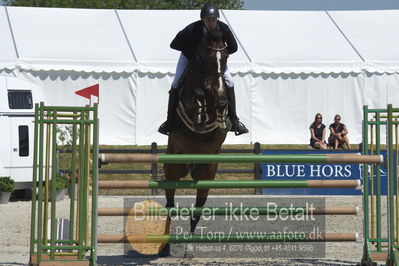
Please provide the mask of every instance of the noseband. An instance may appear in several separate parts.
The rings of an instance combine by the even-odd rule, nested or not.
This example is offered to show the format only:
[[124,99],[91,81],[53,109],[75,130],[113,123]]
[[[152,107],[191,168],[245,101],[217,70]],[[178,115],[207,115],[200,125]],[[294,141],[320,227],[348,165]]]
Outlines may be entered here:
[[207,45],[207,47],[214,51],[222,51],[226,49],[227,47],[227,45],[223,46],[225,47],[220,48],[216,48],[209,45]]

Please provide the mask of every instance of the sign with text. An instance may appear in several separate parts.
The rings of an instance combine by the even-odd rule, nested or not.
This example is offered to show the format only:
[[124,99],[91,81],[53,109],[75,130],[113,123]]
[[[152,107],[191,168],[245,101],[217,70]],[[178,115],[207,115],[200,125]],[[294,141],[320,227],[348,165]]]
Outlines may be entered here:
[[[315,210],[326,208],[325,199],[321,197],[295,197],[273,198],[262,196],[248,197],[248,195],[239,196],[229,195],[229,197],[212,196],[208,197],[201,216],[193,235],[190,231],[190,222],[193,208],[195,204],[195,197],[176,197],[175,206],[180,211],[174,210],[170,211],[168,215],[143,215],[150,209],[166,205],[165,197],[142,196],[136,197],[125,197],[123,201],[123,208],[136,215],[124,216],[124,235],[140,235],[144,237],[151,234],[151,240],[155,242],[163,240],[167,237],[171,242],[169,249],[169,255],[173,258],[207,258],[211,259],[220,258],[236,258],[253,260],[259,258],[264,265],[266,259],[282,258],[286,259],[293,258],[324,258],[326,254],[326,244],[325,240],[326,226],[326,215],[317,215]],[[144,245],[131,240],[123,246],[126,257],[135,258],[145,258],[158,257],[157,252],[163,248],[161,244],[153,248],[154,243]],[[164,232],[170,232],[168,237]],[[223,208],[224,212],[217,212]],[[166,223],[169,218],[170,223]]]
[[[361,180],[361,173],[363,166],[359,164],[328,164],[306,163],[300,164],[292,163],[264,163],[266,164],[261,164],[263,180]],[[261,189],[261,194],[276,195],[361,195],[362,193],[361,189],[349,188],[315,188],[309,189],[305,188],[282,189],[266,188],[268,189]],[[303,150],[272,150],[268,151],[263,151],[262,154],[315,154],[338,153],[354,153],[354,151],[341,150],[333,151]]]

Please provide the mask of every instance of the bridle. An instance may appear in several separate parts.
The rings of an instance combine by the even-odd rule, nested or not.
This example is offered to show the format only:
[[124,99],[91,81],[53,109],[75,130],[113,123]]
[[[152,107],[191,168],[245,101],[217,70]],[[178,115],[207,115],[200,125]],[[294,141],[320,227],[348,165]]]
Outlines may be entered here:
[[[221,123],[225,124],[225,119],[224,119],[227,114],[227,108],[220,113],[214,121],[209,121],[209,117],[207,111],[207,105],[206,101],[203,102],[197,99],[196,98],[196,102],[198,106],[198,113],[196,119],[198,121],[194,122],[187,114],[184,104],[180,100],[178,105],[177,112],[185,126],[190,129],[190,130],[199,134],[204,134],[209,133],[220,127]],[[206,79],[213,78],[217,77],[220,78],[225,74],[221,71],[215,75],[209,73],[209,68],[208,68],[206,59],[198,52],[197,56],[200,67],[202,73],[191,71],[194,75],[201,75],[204,83]],[[222,47],[218,48],[207,44],[203,46],[215,52],[221,52],[228,48],[226,44]],[[195,127],[200,122],[204,123],[201,129]]]
[[214,51],[222,51],[226,49],[227,47],[227,45],[223,46],[225,47],[220,48],[216,48],[209,45],[207,45],[207,47]]

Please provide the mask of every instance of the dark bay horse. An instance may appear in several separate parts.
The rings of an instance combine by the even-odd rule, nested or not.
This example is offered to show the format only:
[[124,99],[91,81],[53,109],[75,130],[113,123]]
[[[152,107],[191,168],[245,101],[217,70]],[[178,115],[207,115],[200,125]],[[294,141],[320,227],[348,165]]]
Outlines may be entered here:
[[[225,82],[223,76],[226,66],[228,56],[227,47],[222,38],[222,33],[218,31],[210,31],[203,38],[194,57],[191,61],[187,73],[184,78],[182,88],[180,88],[180,99],[177,110],[178,114],[176,121],[175,120],[176,129],[171,132],[168,139],[167,153],[172,154],[215,154],[219,153],[222,145],[231,126],[227,116],[228,110],[228,102]],[[190,171],[191,177],[195,180],[214,180],[218,164],[213,162],[210,164],[165,164],[164,168],[166,179],[175,181],[186,176]],[[208,195],[209,189],[198,189],[195,206],[200,207],[204,206]],[[175,189],[168,189],[165,191],[167,203],[165,207],[174,207],[174,201]],[[193,233],[201,217],[191,217],[190,232]]]

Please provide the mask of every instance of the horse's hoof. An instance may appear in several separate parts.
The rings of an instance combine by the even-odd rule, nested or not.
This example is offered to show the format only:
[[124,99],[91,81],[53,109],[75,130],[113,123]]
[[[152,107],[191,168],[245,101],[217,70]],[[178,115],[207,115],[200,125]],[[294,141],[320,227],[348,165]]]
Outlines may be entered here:
[[166,244],[164,248],[158,253],[159,257],[167,257],[171,256],[170,251],[170,244]]

